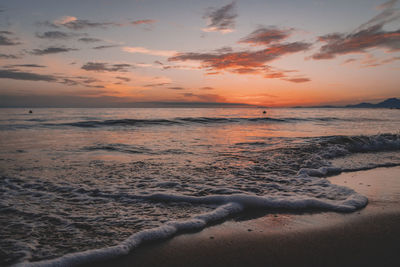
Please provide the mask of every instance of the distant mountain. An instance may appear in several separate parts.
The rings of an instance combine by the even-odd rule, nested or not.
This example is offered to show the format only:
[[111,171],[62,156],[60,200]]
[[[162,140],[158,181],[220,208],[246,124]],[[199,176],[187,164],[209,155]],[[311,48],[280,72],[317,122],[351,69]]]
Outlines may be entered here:
[[354,105],[348,105],[344,107],[348,108],[400,108],[400,99],[394,98],[390,98],[376,104],[366,103],[362,103]]
[[307,107],[301,106],[297,106],[294,108],[396,108],[400,109],[400,99],[396,98],[390,98],[376,104],[368,103],[365,102],[353,105],[339,106],[326,105],[318,106],[311,106]]

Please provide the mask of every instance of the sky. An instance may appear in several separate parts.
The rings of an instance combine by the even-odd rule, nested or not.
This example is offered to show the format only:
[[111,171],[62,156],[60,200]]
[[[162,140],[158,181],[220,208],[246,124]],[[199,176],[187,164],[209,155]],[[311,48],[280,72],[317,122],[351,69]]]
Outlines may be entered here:
[[157,1],[149,0],[0,0],[0,106],[125,106],[130,103],[240,103],[276,107],[305,105],[346,104],[366,101],[375,102],[391,97],[400,97],[400,2],[396,0],[387,1],[371,0],[284,0],[278,1],[268,0],[204,1],[182,0]]

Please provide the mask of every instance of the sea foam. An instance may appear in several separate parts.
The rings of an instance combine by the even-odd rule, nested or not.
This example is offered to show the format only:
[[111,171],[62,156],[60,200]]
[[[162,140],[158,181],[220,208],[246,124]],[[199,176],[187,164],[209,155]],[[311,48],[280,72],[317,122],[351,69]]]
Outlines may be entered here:
[[[142,231],[134,234],[119,244],[114,246],[68,254],[58,258],[36,262],[23,262],[15,265],[18,266],[75,266],[109,259],[120,256],[125,255],[145,242],[160,240],[168,238],[185,231],[190,231],[202,229],[211,223],[223,220],[230,216],[244,211],[248,209],[279,210],[297,210],[297,211],[314,209],[321,210],[330,210],[344,212],[350,212],[363,207],[368,203],[367,198],[347,188],[329,184],[330,186],[340,190],[348,196],[342,200],[335,200],[321,199],[299,195],[287,196],[262,196],[238,194],[228,195],[213,195],[201,197],[197,197],[180,195],[157,194],[142,196],[131,196],[134,198],[141,198],[154,201],[169,202],[186,202],[194,204],[212,204],[218,206],[213,211],[195,216],[188,220],[176,221],[170,221],[159,227],[152,229]],[[302,171],[298,179],[307,178],[306,172]],[[329,187],[322,187],[329,190]]]

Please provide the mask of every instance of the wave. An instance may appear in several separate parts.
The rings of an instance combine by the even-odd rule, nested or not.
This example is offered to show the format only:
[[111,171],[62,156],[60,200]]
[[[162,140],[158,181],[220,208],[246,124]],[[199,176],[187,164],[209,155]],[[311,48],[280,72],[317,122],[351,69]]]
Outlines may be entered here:
[[261,117],[248,117],[250,118],[242,117],[235,118],[219,117],[177,117],[170,119],[123,119],[101,120],[89,120],[64,123],[51,123],[41,124],[44,126],[69,126],[87,128],[105,127],[120,126],[124,127],[135,126],[139,127],[148,126],[169,126],[176,125],[199,124],[205,125],[210,124],[248,123],[290,123],[313,122],[323,122],[346,121],[374,121],[377,119],[363,118],[342,118],[330,117],[308,118],[301,118],[291,117],[283,118]]
[[[234,191],[226,185],[217,188],[208,195],[189,195],[185,192],[162,191],[164,189],[180,187],[178,182],[168,179],[153,185],[160,190],[155,192],[144,189],[134,193],[116,192],[111,190],[64,186],[42,188],[39,184],[20,183],[22,187],[34,189],[40,193],[51,193],[66,192],[71,199],[86,199],[101,198],[119,201],[125,205],[137,205],[138,201],[162,203],[188,203],[192,205],[207,205],[212,207],[212,211],[196,215],[185,220],[167,222],[156,228],[141,231],[132,235],[117,245],[68,254],[58,258],[36,262],[21,262],[16,266],[77,266],[125,255],[145,242],[165,239],[186,231],[203,229],[208,225],[250,209],[303,211],[316,210],[325,210],[343,212],[350,212],[364,207],[368,202],[367,198],[348,188],[332,184],[324,177],[345,172],[400,165],[400,163],[376,163],[367,166],[342,168],[329,165],[328,160],[358,153],[363,153],[400,150],[400,134],[382,134],[367,136],[333,136],[309,138],[303,138],[303,142],[297,146],[280,148],[285,165],[277,164],[278,169],[290,165],[300,159],[306,159],[300,168],[296,168],[297,173],[290,177],[268,180],[260,181],[259,187],[270,187],[271,190],[258,194],[248,191]],[[90,150],[102,150],[132,153],[151,153],[151,151],[141,147],[136,147],[119,144],[99,145],[84,148]],[[238,144],[245,146],[268,146],[268,142],[249,142]],[[195,184],[196,191],[209,189]],[[256,164],[253,168],[261,168],[261,164]],[[294,158],[290,163],[286,162],[288,158]],[[262,157],[262,152],[257,154],[257,158]],[[185,185],[190,187],[190,183],[186,180]],[[258,173],[251,170],[250,175]],[[263,164],[268,162],[267,157]],[[299,183],[301,187],[295,188]]]
[[91,146],[87,146],[82,148],[83,151],[98,151],[117,152],[129,154],[146,154],[154,155],[177,154],[194,154],[191,152],[178,149],[153,150],[145,147],[143,146],[137,146],[119,143],[114,143],[116,144],[99,144]]
[[186,118],[164,119],[124,119],[114,120],[92,121],[84,121],[69,123],[65,123],[60,125],[65,125],[79,127],[89,127],[93,128],[96,127],[119,126],[165,126],[174,125],[197,124],[205,124],[228,123],[253,122],[284,122],[286,121],[281,119],[265,118],[224,118],[192,117]]
[[145,197],[149,200],[159,201],[184,202],[199,204],[220,204],[217,208],[210,212],[198,215],[183,221],[170,221],[159,227],[134,234],[119,244],[114,246],[68,254],[58,258],[54,259],[37,262],[24,262],[16,265],[19,266],[71,266],[82,265],[112,258],[128,254],[132,250],[145,242],[166,239],[185,231],[199,230],[214,222],[219,221],[250,208],[276,209],[299,210],[319,209],[349,212],[364,207],[368,201],[366,197],[362,196],[349,189],[342,187],[345,191],[352,191],[352,194],[343,201],[323,200],[317,198],[307,197],[287,198],[289,197],[264,197],[247,195],[211,196],[201,197],[181,196],[162,194],[156,194]]
[[[93,117],[88,117],[87,120],[68,122],[51,122],[53,118],[41,119],[43,118],[21,119],[17,119],[7,120],[8,123],[4,123],[0,124],[0,129],[16,129],[38,127],[71,127],[90,128],[113,127],[134,127],[157,126],[195,125],[235,124],[244,124],[248,123],[261,124],[287,123],[291,124],[298,123],[308,123],[353,122],[369,122],[384,121],[384,119],[364,118],[349,118],[327,117],[310,117],[306,118],[292,117],[275,118],[271,117],[239,117],[235,118],[225,117],[179,117],[167,119],[133,119],[129,118],[102,120],[93,120]],[[29,124],[24,124],[23,122],[27,122]]]
[[334,136],[322,137],[321,142],[317,145],[322,148],[320,154],[325,158],[333,158],[347,155],[353,153],[366,153],[370,152],[393,151],[400,150],[400,134],[380,134],[368,136],[364,135],[358,136]]

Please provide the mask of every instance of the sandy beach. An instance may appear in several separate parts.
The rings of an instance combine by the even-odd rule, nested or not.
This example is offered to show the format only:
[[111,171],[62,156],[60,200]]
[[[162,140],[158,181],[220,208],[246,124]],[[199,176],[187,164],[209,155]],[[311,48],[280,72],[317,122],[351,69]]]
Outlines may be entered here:
[[[168,240],[144,245],[133,251],[129,255],[101,263],[102,266],[400,266],[400,247],[400,167],[393,168],[381,168],[350,173],[344,173],[328,179],[333,183],[350,187],[369,198],[369,203],[366,208],[352,213],[339,213],[331,212],[299,214],[286,213],[250,214],[209,227],[199,232],[182,234]],[[98,262],[92,266],[99,266]]]

